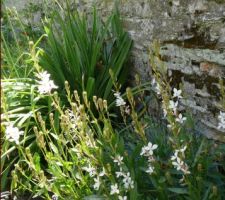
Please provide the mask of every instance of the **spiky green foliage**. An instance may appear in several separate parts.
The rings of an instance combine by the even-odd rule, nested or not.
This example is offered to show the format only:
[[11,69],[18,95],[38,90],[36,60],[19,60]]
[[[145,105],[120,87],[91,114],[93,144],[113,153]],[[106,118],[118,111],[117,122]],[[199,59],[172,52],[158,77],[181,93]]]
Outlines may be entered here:
[[70,85],[72,90],[77,90],[80,95],[82,91],[87,91],[89,98],[95,95],[111,101],[113,84],[109,72],[110,68],[116,80],[121,84],[125,82],[129,66],[125,65],[131,48],[132,42],[127,33],[122,28],[122,22],[118,10],[115,10],[111,16],[104,22],[100,20],[96,13],[96,10],[94,9],[89,21],[88,16],[82,15],[77,11],[74,12],[70,11],[66,13],[63,17],[58,14],[55,15],[54,19],[46,24],[45,28],[48,38],[48,44],[40,59],[40,65],[50,73],[55,82],[60,88],[64,88],[64,83],[67,79]]

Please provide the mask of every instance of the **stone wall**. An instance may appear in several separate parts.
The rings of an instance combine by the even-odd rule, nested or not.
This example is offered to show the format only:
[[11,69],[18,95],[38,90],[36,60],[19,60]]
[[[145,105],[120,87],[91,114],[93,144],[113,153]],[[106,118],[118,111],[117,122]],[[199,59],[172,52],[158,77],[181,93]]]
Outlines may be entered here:
[[[175,86],[182,82],[184,92],[187,98],[182,103],[188,107],[196,117],[198,130],[209,137],[216,139],[225,141],[225,131],[217,130],[217,118],[219,111],[219,100],[220,96],[218,80],[222,77],[225,83],[225,0],[207,0],[120,0],[119,7],[124,20],[124,26],[131,36],[134,41],[134,46],[132,52],[132,59],[135,71],[141,74],[142,79],[150,81],[148,48],[155,39],[160,41],[162,46],[160,53],[163,61],[168,70],[168,75],[172,77],[172,84]],[[97,7],[103,15],[107,15],[113,7],[115,1],[111,0],[87,1],[82,0],[80,4],[82,3],[82,8],[89,10],[93,4],[97,4]]]
[[[138,72],[141,76],[143,80],[150,80],[148,48],[154,39],[160,40],[161,44],[161,49],[160,53],[163,61],[168,70],[168,74],[172,77],[173,85],[183,84],[184,92],[187,96],[187,100],[183,102],[193,113],[197,118],[199,131],[208,136],[216,139],[225,141],[225,131],[217,130],[217,118],[219,111],[219,97],[220,99],[218,79],[222,77],[225,83],[225,0],[119,0],[119,8],[124,19],[124,26],[134,41],[131,59],[134,67],[134,72]],[[84,11],[89,11],[94,4],[97,8],[103,16],[107,16],[113,8],[115,0],[76,0],[77,5]]]

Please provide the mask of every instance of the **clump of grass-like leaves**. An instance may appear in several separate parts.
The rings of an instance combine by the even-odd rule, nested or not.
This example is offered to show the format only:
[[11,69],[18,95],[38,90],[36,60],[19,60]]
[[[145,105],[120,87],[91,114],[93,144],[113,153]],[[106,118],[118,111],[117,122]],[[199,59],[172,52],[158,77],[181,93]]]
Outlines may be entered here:
[[81,96],[82,91],[87,91],[88,99],[89,99],[94,95],[106,99],[110,102],[113,96],[112,92],[113,84],[108,71],[111,69],[117,81],[122,85],[125,83],[129,68],[126,62],[131,48],[132,42],[128,35],[128,33],[123,30],[122,23],[118,10],[116,9],[112,12],[111,16],[104,22],[99,18],[94,8],[92,13],[89,17],[85,14],[82,14],[77,11],[66,11],[64,16],[56,14],[52,21],[46,22],[45,30],[48,37],[46,48],[42,53],[40,59],[40,65],[51,74],[52,77],[55,82],[61,89],[64,88],[64,82],[68,81],[72,90],[77,90]]

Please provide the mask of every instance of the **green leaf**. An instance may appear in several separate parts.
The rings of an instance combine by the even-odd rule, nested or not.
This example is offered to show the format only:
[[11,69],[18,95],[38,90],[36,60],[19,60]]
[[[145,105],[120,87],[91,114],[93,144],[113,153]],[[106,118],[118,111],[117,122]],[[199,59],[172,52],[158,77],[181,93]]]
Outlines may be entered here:
[[[48,36],[48,43],[40,54],[40,65],[51,74],[51,77],[59,88],[64,88],[64,82],[66,79],[69,83],[71,91],[77,90],[80,96],[82,96],[82,91],[87,90],[88,98],[91,99],[93,95],[106,99],[110,104],[113,100],[112,95],[113,83],[109,74],[109,69],[112,69],[115,74],[115,79],[118,80],[119,84],[123,84],[126,80],[127,75],[129,71],[128,65],[125,65],[127,59],[131,48],[132,42],[127,33],[123,31],[123,24],[118,11],[112,12],[112,15],[103,23],[97,14],[95,7],[91,15],[92,19],[89,23],[88,18],[85,14],[81,15],[78,11],[73,12],[69,11],[63,17],[58,14],[56,14],[51,23],[48,23],[45,28],[46,33]],[[53,25],[57,23],[57,27]]]
[[37,171],[38,172],[40,172],[41,169],[40,164],[40,157],[38,153],[36,151],[34,154],[33,160],[34,158],[34,162],[35,168]]
[[51,141],[49,144],[52,151],[56,154],[58,154],[59,153],[57,148]]
[[95,81],[95,79],[91,77],[89,77],[87,82],[86,91],[88,95],[88,99],[89,98],[93,96]]
[[179,194],[188,194],[188,192],[187,188],[168,188],[168,190],[174,193]]

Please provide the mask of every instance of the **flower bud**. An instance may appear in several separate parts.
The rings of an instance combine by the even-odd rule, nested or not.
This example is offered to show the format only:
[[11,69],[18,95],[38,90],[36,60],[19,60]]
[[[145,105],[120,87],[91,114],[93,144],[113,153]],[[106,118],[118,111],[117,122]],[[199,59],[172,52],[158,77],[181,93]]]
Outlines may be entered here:
[[54,127],[54,117],[53,113],[50,113],[49,115],[51,126]]
[[202,170],[202,164],[198,164],[197,167],[198,171],[201,172]]
[[33,129],[36,136],[38,135],[38,130],[36,126],[33,128]]
[[33,41],[29,41],[29,46],[32,47],[33,47],[34,43]]
[[77,104],[80,104],[80,98],[78,94],[77,90],[75,90],[74,93],[75,100],[79,103]]
[[102,98],[99,98],[97,101],[99,107],[102,112],[103,110],[104,106],[103,108],[103,102]]
[[167,171],[165,174],[165,176],[167,180],[169,183],[170,184],[172,184],[172,180],[170,172]]
[[45,142],[43,134],[44,133],[40,131],[37,136],[36,141],[37,139],[37,144],[38,144],[40,148],[44,149],[45,147]]
[[103,100],[103,105],[106,111],[107,109],[108,111],[107,101],[108,100]]
[[93,96],[93,101],[95,105],[96,109],[98,109],[97,96]]
[[212,189],[213,192],[213,196],[217,196],[218,194],[218,188],[215,186],[213,186]]
[[68,94],[69,94],[70,90],[70,89],[68,81],[65,81],[65,88]]

